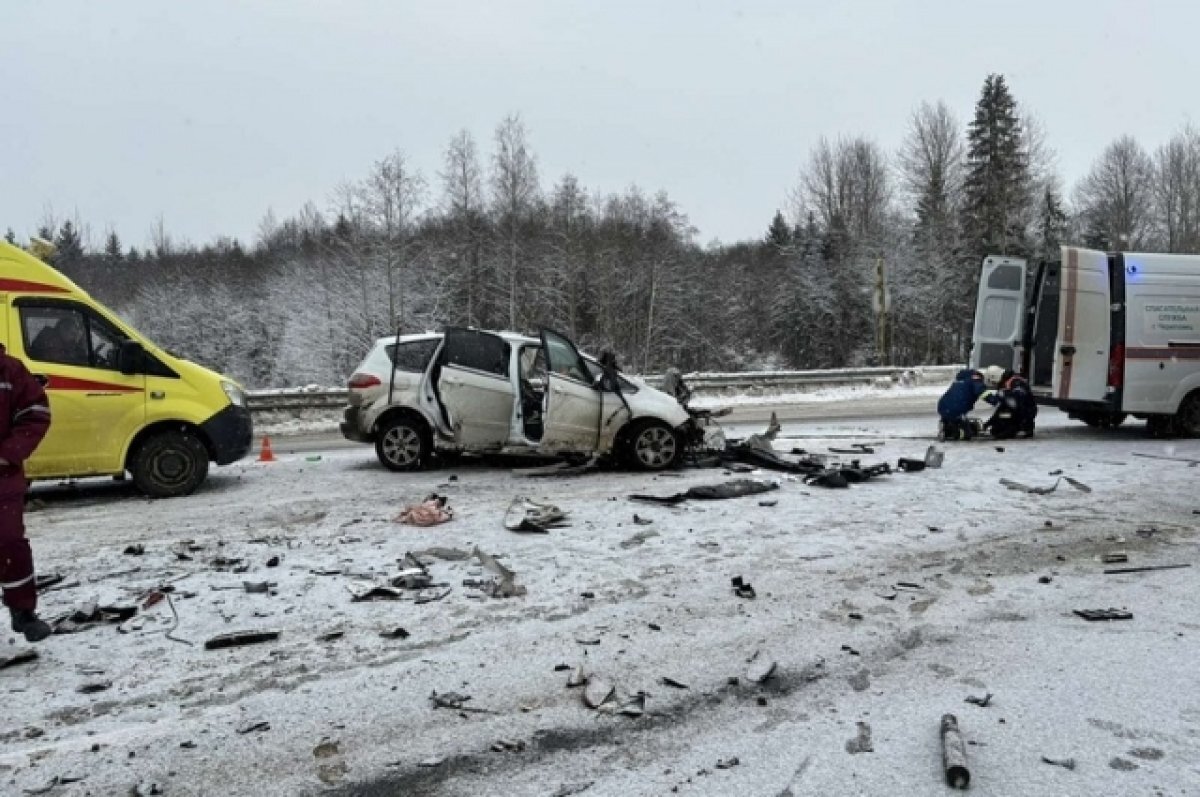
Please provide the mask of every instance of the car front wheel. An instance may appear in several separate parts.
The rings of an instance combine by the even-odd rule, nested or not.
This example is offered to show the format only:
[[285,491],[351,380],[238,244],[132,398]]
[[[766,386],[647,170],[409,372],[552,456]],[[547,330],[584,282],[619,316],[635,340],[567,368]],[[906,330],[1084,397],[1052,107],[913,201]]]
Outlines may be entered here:
[[387,469],[395,471],[409,471],[419,469],[428,456],[430,447],[424,430],[418,422],[406,416],[386,421],[380,426],[375,444],[378,459]]
[[671,467],[678,459],[680,446],[678,438],[673,430],[664,423],[657,421],[646,421],[637,425],[628,436],[626,455],[629,464],[636,468],[644,470],[661,470]]
[[1188,437],[1200,437],[1200,392],[1193,392],[1182,402],[1177,414],[1175,424],[1180,435]]
[[208,453],[203,443],[193,435],[181,430],[171,430],[157,433],[142,443],[131,459],[129,467],[136,487],[145,494],[154,497],[176,497],[190,494],[203,482],[207,475],[209,463]]

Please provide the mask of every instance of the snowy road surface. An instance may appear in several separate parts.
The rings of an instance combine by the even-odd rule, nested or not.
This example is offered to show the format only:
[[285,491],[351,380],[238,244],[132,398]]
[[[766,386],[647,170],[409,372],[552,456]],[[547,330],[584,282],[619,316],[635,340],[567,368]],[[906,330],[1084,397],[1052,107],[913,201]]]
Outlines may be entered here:
[[[51,618],[86,603],[132,605],[157,585],[175,592],[125,625],[101,625],[41,643],[38,660],[0,670],[6,702],[0,733],[0,793],[120,795],[156,782],[167,795],[743,795],[927,795],[944,793],[938,726],[943,713],[956,714],[966,740],[975,795],[1200,795],[1200,561],[1196,533],[1200,471],[1186,462],[1133,456],[1137,453],[1200,459],[1200,441],[1150,441],[1141,424],[1104,434],[1045,411],[1036,440],[947,445],[944,468],[887,476],[842,491],[809,486],[769,472],[780,488],[764,496],[665,507],[631,502],[629,493],[668,494],[732,478],[713,468],[653,476],[613,472],[535,480],[498,467],[473,467],[400,475],[383,471],[368,447],[217,469],[205,489],[190,498],[148,502],[121,486],[75,492],[45,491],[27,521],[42,573],[61,572],[66,581],[42,597]],[[777,449],[846,447],[849,437],[882,444],[866,463],[924,454],[933,422],[927,418],[785,423]],[[434,549],[429,571],[451,591],[442,600],[353,602],[348,587],[397,575],[404,552]],[[507,532],[500,522],[514,494],[544,499],[568,511],[570,524],[544,535]],[[487,598],[463,581],[491,577],[476,561],[452,558],[475,547],[499,557],[528,591],[524,597]],[[588,709],[567,678],[577,668],[616,687],[617,708],[645,692],[642,717]],[[456,517],[442,526],[415,529],[392,521],[404,506],[434,491],[448,496]],[[205,651],[205,639],[240,629],[280,631],[278,641]],[[1059,470],[1091,489],[1086,493],[1063,482],[1044,496],[1006,489],[1000,478],[1048,488]],[[1073,610],[1111,608],[1132,612],[1132,620],[1085,622]],[[1104,568],[1191,563],[1187,568],[1105,576]],[[470,696],[463,710],[433,707],[432,692]],[[753,584],[756,598],[737,597],[729,585],[736,575]],[[769,660],[777,667],[760,685],[747,674]],[[271,581],[271,593],[247,594],[242,582]],[[1104,565],[1101,556],[1121,551],[1129,562]],[[0,656],[25,648],[5,636]],[[986,708],[964,701],[992,694]],[[1073,759],[1073,770],[1042,761]],[[401,627],[407,638],[380,636]]]

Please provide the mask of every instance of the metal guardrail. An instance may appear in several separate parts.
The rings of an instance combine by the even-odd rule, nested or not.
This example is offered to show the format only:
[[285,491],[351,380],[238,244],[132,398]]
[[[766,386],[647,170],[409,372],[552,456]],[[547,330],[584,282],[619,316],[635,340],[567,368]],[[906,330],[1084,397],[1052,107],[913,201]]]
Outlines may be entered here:
[[[807,392],[815,389],[835,387],[868,386],[879,384],[898,384],[929,385],[949,382],[962,365],[948,366],[927,366],[907,368],[885,367],[798,371],[684,374],[684,380],[698,397],[740,394],[761,395],[771,392]],[[347,403],[348,389],[308,389],[254,390],[249,392],[248,405],[255,412],[340,408]],[[661,374],[643,377],[653,386],[661,384]]]

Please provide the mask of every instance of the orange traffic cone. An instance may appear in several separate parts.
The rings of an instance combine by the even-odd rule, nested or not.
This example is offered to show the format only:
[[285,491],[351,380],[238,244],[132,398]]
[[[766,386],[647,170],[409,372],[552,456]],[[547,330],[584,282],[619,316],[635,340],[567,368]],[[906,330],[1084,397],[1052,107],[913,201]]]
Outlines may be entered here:
[[271,443],[269,437],[264,434],[262,441],[260,452],[258,459],[259,462],[273,462],[277,461],[272,449]]

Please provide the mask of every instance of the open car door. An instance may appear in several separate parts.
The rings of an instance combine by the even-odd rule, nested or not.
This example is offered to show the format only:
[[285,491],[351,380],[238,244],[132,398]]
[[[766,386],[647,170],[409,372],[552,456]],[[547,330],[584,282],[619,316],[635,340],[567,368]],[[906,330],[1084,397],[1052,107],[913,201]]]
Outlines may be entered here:
[[1057,399],[1081,401],[1104,401],[1107,395],[1110,342],[1111,304],[1108,256],[1105,252],[1062,246],[1062,269],[1054,370],[1053,394]]
[[574,452],[592,452],[598,447],[603,393],[594,385],[586,363],[570,340],[550,330],[542,330],[541,337],[547,365],[547,387],[543,420],[544,428],[540,449],[547,453]]
[[981,369],[994,365],[1020,372],[1021,368],[1022,330],[1025,318],[1026,260],[1000,256],[988,256],[983,262],[975,313],[970,364],[972,368]]
[[456,443],[467,450],[496,450],[507,444],[516,395],[510,370],[511,346],[502,338],[493,334],[462,328],[449,328],[445,331],[443,347],[435,367],[435,382],[436,394],[444,411],[443,419],[452,432]]

